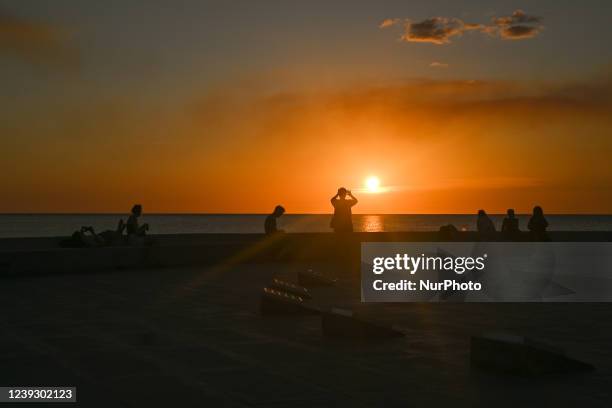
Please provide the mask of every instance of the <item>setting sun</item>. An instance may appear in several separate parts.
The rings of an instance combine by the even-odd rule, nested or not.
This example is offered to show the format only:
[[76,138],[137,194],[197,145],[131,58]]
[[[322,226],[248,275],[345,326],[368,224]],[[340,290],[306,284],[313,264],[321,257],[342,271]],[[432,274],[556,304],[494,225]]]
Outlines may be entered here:
[[379,192],[380,182],[380,180],[375,176],[369,176],[365,181],[366,191],[370,193],[375,193]]

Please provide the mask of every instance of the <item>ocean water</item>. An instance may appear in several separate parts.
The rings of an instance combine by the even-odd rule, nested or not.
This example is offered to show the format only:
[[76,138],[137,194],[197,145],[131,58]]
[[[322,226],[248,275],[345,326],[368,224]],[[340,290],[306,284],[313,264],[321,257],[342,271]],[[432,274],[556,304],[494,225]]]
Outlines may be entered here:
[[[120,218],[127,219],[127,215],[117,214],[0,214],[0,238],[17,237],[66,236],[84,225],[92,226],[98,231],[115,228]],[[150,234],[199,233],[263,233],[264,214],[144,214],[141,220],[151,225]],[[441,225],[452,224],[461,230],[475,230],[476,215],[466,214],[389,214],[387,215],[353,215],[353,223],[356,231],[378,232],[417,231],[437,231]],[[612,231],[612,215],[548,215],[549,229],[559,231]],[[289,232],[329,232],[330,215],[308,215],[286,214],[278,221],[279,227]],[[525,230],[530,215],[518,215],[521,230]],[[504,215],[490,215],[497,228],[500,229]]]

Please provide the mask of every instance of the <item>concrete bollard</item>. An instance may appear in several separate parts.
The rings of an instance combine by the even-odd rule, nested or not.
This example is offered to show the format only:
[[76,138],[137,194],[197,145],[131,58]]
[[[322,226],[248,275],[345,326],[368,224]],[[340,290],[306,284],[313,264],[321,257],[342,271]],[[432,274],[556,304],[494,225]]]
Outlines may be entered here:
[[294,295],[299,296],[305,299],[313,299],[308,289],[303,287],[274,277],[270,283],[267,287],[273,289],[286,292]]
[[306,303],[306,299],[298,295],[268,287],[264,287],[261,296],[260,311],[262,315],[313,315],[321,313],[318,309]]
[[309,269],[306,271],[298,271],[298,284],[307,287],[327,287],[334,286],[338,280],[325,276],[318,272]]

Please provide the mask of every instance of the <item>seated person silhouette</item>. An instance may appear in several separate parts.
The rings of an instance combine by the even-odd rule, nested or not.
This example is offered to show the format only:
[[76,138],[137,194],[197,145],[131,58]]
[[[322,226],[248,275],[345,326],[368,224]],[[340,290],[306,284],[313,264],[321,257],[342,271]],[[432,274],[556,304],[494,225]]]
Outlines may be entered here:
[[267,216],[265,220],[264,225],[265,233],[268,234],[283,233],[284,231],[277,228],[277,219],[281,217],[285,213],[285,209],[281,205],[277,205],[272,213]]
[[[122,218],[120,219],[117,226],[116,230],[106,230],[96,235],[104,241],[106,245],[114,245],[120,243],[124,239],[123,233],[126,228],[126,225]],[[92,233],[96,234],[95,233],[92,227]]]
[[494,234],[496,230],[494,225],[492,221],[488,216],[485,211],[481,209],[478,211],[477,226],[477,230],[481,236],[486,237],[490,237]]
[[141,237],[146,235],[146,232],[150,229],[148,224],[139,225],[138,219],[142,213],[142,206],[139,204],[137,204],[132,207],[131,214],[128,219],[126,224],[127,236],[137,236]]
[[82,226],[80,230],[76,231],[67,239],[59,243],[61,247],[79,248],[109,246],[120,243],[123,237],[123,232],[126,226],[122,218],[120,219],[116,230],[106,230],[98,234],[97,234],[92,226]]
[[533,214],[528,223],[528,228],[530,232],[532,240],[539,241],[549,241],[550,239],[546,231],[548,223],[544,216],[542,208],[540,206],[536,206],[533,210]]
[[[352,212],[351,208],[358,203],[358,200],[353,196],[351,192],[343,187],[341,187],[331,199],[331,203],[334,208],[334,213],[331,221],[330,226],[336,232],[353,232],[352,216]],[[348,194],[349,199],[346,199]]]
[[63,243],[63,246],[66,246],[78,248],[97,247],[104,246],[104,242],[94,231],[93,227],[89,226],[82,226],[80,230],[74,232],[69,240]]
[[519,222],[518,218],[515,217],[515,213],[514,209],[507,209],[507,217],[505,217],[503,221],[501,230],[505,238],[514,238],[520,235]]

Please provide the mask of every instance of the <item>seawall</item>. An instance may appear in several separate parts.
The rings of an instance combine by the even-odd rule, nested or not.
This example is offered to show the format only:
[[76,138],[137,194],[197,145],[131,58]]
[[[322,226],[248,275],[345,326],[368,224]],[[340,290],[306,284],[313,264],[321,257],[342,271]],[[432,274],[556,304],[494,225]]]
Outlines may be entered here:
[[[108,270],[193,266],[228,265],[252,262],[337,262],[346,265],[358,265],[361,242],[413,242],[476,241],[480,238],[476,232],[459,232],[450,237],[434,232],[402,232],[384,233],[356,233],[344,235],[329,233],[301,233],[266,236],[262,234],[203,234],[151,235],[151,245],[141,246],[123,246],[88,248],[59,248],[60,238],[28,238],[0,239],[0,276],[23,276],[41,274],[84,273]],[[612,232],[550,232],[551,241],[562,242],[612,242]],[[499,233],[490,240],[504,240]]]

